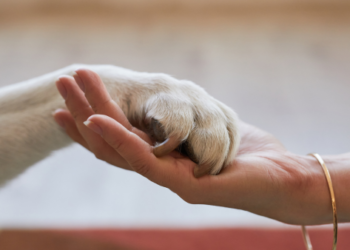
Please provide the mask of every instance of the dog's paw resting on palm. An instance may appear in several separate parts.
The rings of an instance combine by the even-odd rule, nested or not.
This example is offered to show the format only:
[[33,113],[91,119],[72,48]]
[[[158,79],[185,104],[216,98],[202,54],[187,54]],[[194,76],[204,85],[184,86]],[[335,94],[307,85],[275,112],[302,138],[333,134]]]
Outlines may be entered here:
[[234,112],[207,94],[204,90],[190,82],[184,81],[179,81],[177,86],[172,86],[169,91],[156,93],[149,98],[144,106],[144,126],[146,131],[156,143],[153,153],[157,156],[161,156],[167,154],[175,149],[181,153],[187,156],[193,161],[198,164],[194,171],[194,176],[199,177],[207,173],[214,174],[219,173],[222,167],[226,165],[233,160],[239,143],[239,137],[237,132],[236,119]]
[[176,150],[185,155],[198,164],[194,171],[194,176],[199,177],[206,174],[216,174],[233,160],[237,151],[240,139],[236,122],[238,118],[232,110],[206,93],[201,87],[189,81],[179,80],[164,74],[140,73],[111,66],[110,70],[104,69],[92,69],[100,75],[111,95],[121,107],[132,124],[148,133],[155,143],[154,154],[159,157]]
[[208,95],[203,89],[191,82],[179,80],[164,74],[141,73],[109,65],[72,65],[57,71],[26,81],[1,88],[0,93],[0,152],[0,185],[21,173],[31,165],[48,156],[52,151],[68,145],[71,141],[63,131],[54,121],[51,114],[54,110],[65,106],[56,88],[55,83],[58,78],[63,75],[73,76],[78,69],[85,68],[94,71],[100,76],[111,96],[118,104],[132,124],[148,133],[155,143],[154,152],[155,156],[163,156],[176,149],[197,163],[194,173],[197,177],[206,174],[216,174],[225,166],[232,161],[239,146],[239,136],[236,123],[237,118],[234,112],[226,106]]

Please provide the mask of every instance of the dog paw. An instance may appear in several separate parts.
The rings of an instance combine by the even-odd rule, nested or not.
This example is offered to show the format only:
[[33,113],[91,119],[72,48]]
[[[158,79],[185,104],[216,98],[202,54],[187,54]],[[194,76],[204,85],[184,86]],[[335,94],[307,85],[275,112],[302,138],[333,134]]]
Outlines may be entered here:
[[112,66],[98,66],[91,68],[100,75],[112,97],[119,105],[133,125],[145,131],[155,141],[154,154],[158,157],[163,156],[175,150],[187,156],[198,165],[194,168],[194,175],[198,177],[207,174],[218,174],[222,168],[228,165],[234,158],[239,146],[240,138],[237,126],[238,118],[234,111],[212,97],[203,89],[190,81],[178,80],[165,74],[142,73]]
[[230,163],[234,158],[238,148],[240,139],[236,123],[238,119],[235,113],[229,108],[209,95],[200,87],[189,81],[175,81],[171,78],[166,77],[158,79],[158,83],[162,83],[163,87],[151,94],[143,106],[143,121],[145,130],[156,143],[154,147],[154,154],[159,157],[167,154],[174,150],[176,150],[187,156],[193,161],[198,164],[194,170],[194,175],[198,177],[208,174],[218,174],[222,168]]

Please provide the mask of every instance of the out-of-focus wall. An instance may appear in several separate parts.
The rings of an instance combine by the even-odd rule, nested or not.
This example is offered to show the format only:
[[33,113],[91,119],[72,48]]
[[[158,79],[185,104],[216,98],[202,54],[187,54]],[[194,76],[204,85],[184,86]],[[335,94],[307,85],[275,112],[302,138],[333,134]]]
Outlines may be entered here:
[[62,4],[85,3],[94,3],[99,4],[104,3],[112,5],[117,5],[121,4],[126,5],[137,5],[148,6],[157,5],[159,6],[179,4],[184,5],[215,5],[225,5],[248,4],[306,4],[310,3],[315,4],[322,4],[327,3],[331,4],[344,3],[350,3],[346,0],[49,0],[51,1],[43,0],[1,0],[0,4],[40,4],[57,3]]
[[172,6],[196,8],[200,7],[217,6],[227,7],[238,6],[257,6],[270,5],[274,6],[279,5],[316,5],[349,5],[350,1],[346,0],[48,0],[0,0],[0,9],[11,8],[32,8],[46,6],[68,6],[85,4],[94,5],[102,5],[110,7],[121,7],[144,8],[148,8]]

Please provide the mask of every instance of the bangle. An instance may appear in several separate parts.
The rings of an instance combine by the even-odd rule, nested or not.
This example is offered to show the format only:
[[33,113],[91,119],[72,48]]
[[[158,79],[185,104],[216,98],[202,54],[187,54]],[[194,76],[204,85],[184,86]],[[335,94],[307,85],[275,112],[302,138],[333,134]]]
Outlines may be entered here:
[[[332,203],[333,221],[333,245],[332,250],[336,250],[337,244],[337,231],[338,227],[337,222],[337,217],[336,204],[334,192],[331,177],[329,172],[325,164],[325,163],[319,154],[315,153],[312,153],[308,155],[315,157],[318,161],[322,167],[327,181],[330,194]],[[306,229],[304,225],[302,225],[302,231],[305,245],[307,250],[313,250],[312,245],[308,234]]]

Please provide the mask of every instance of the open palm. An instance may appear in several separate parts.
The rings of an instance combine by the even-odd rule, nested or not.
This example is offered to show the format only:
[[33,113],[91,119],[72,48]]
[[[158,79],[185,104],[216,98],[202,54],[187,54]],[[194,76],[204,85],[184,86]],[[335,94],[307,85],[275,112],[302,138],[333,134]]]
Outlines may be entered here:
[[[238,154],[233,162],[224,169],[216,176],[204,176],[200,178],[194,178],[193,171],[196,165],[192,161],[176,152],[171,153],[163,157],[158,158],[152,153],[153,149],[146,134],[130,125],[120,108],[110,98],[102,82],[96,74],[87,70],[78,70],[74,78],[64,77],[57,82],[57,86],[60,91],[63,87],[67,93],[66,102],[69,111],[61,110],[56,112],[54,116],[57,122],[63,126],[70,137],[94,153],[98,158],[114,165],[128,169],[134,170],[154,182],[170,189],[186,201],[190,203],[215,205],[241,209],[289,223],[296,224],[310,224],[319,223],[319,216],[325,213],[316,207],[322,205],[328,210],[329,197],[319,197],[312,194],[321,186],[316,183],[319,179],[314,176],[323,176],[322,169],[314,166],[311,157],[302,157],[288,152],[275,137],[255,127],[239,121],[239,126],[242,139]],[[79,88],[76,82],[84,83],[84,94]],[[99,107],[99,103],[103,103],[103,107]],[[322,183],[321,187],[327,187]],[[321,191],[327,193],[327,189]]]

